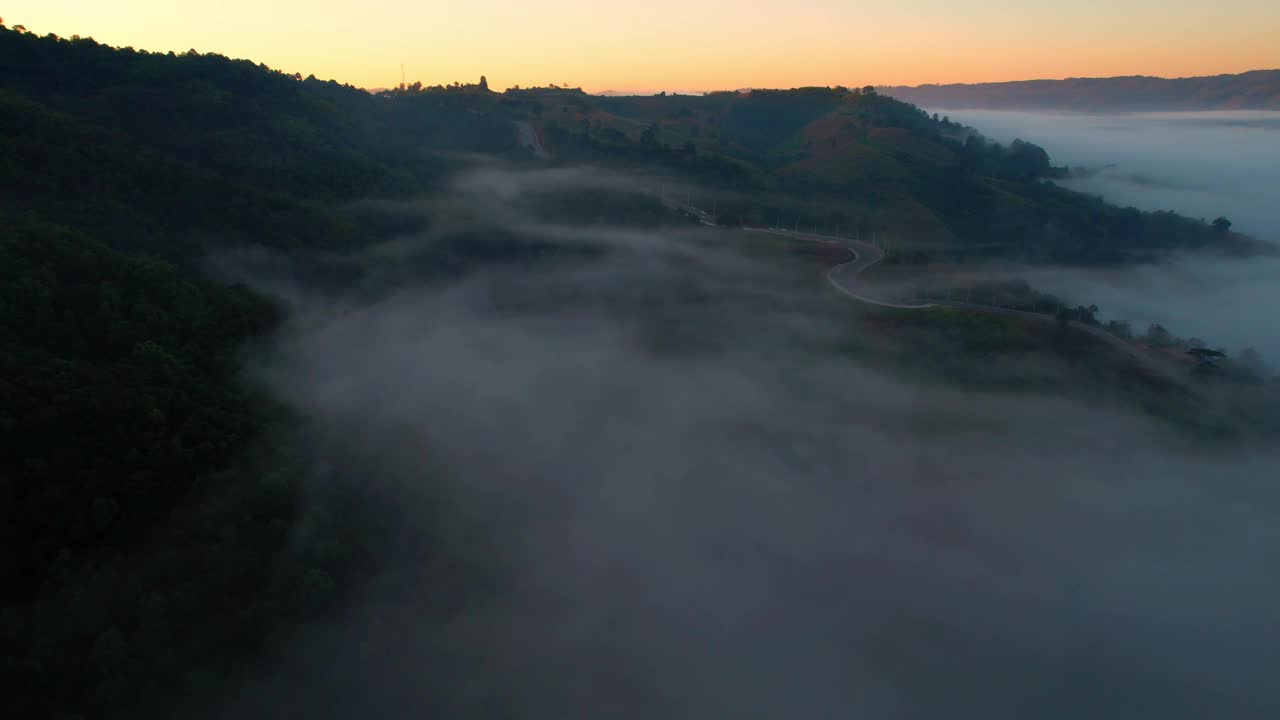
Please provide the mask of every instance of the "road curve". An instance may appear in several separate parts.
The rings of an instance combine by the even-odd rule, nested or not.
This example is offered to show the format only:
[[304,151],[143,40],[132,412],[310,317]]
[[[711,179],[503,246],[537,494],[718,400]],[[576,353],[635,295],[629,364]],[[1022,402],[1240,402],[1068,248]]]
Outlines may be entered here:
[[826,275],[828,281],[835,289],[843,294],[859,301],[884,307],[906,309],[922,309],[945,303],[923,302],[892,302],[871,297],[860,292],[856,288],[857,275],[884,259],[883,251],[874,245],[857,240],[775,229],[761,228],[743,228],[748,231],[768,233],[836,246],[848,251],[853,257],[851,261],[837,265],[829,269]]
[[[990,315],[1021,318],[1046,323],[1059,322],[1056,315],[971,303],[951,301],[891,302],[868,296],[858,291],[856,284],[857,276],[883,259],[883,251],[874,245],[858,240],[768,228],[749,228],[745,231],[767,233],[840,247],[852,254],[853,260],[831,267],[826,274],[828,282],[839,292],[858,301],[882,307],[904,309],[923,309],[933,307],[945,307],[972,311]],[[1184,378],[1167,364],[1138,351],[1131,343],[1108,332],[1100,327],[1073,320],[1067,323],[1071,328],[1099,340],[1147,371],[1161,378],[1185,387]]]
[[516,128],[517,140],[521,147],[530,149],[536,157],[545,159],[550,157],[550,153],[546,149],[542,141],[541,134],[529,122],[523,121],[512,121]]

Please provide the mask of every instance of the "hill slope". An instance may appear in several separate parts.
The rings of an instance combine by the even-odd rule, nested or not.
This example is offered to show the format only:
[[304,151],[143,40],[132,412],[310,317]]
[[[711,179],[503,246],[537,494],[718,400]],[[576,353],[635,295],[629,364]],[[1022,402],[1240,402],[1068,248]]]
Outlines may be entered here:
[[561,89],[518,91],[546,126],[549,146],[564,160],[655,164],[683,173],[701,185],[732,191],[719,199],[720,217],[727,222],[759,223],[781,221],[889,234],[923,254],[943,257],[978,254],[1012,256],[1025,261],[1112,262],[1174,249],[1247,247],[1241,237],[1216,231],[1209,224],[1168,213],[1150,213],[1115,206],[1052,183],[1068,171],[1053,166],[1045,149],[1019,140],[1007,146],[985,140],[980,133],[883,94],[840,88],[801,88],[789,90],[714,93],[703,96],[594,97]]
[[200,272],[208,249],[249,244],[285,249],[350,250],[376,240],[379,232],[340,208],[357,198],[426,191],[449,166],[447,159],[422,155],[428,139],[460,148],[500,151],[510,136],[464,109],[429,101],[392,107],[366,93],[215,55],[142,53],[0,29],[0,351],[0,639],[6,706],[22,717],[172,717],[174,704],[216,690],[233,660],[261,645],[274,629],[330,611],[367,560],[358,507],[345,508],[325,530],[335,541],[324,549],[295,545],[295,523],[329,501],[301,491],[306,470],[281,450],[295,417],[241,383],[243,346],[275,329],[282,308],[246,288],[212,281]]
[[[469,86],[370,93],[215,55],[145,53],[0,29],[0,493],[2,543],[0,627],[7,705],[20,717],[173,717],[173,703],[216,690],[236,658],[259,647],[280,627],[334,610],[374,555],[356,503],[301,493],[307,469],[278,449],[298,419],[239,383],[240,349],[276,328],[282,309],[245,288],[212,281],[200,272],[208,250],[239,244],[341,255],[403,230],[363,218],[351,208],[363,199],[431,196],[471,152],[534,166],[587,162],[677,174],[720,195],[721,217],[757,222],[783,214],[807,223],[830,222],[928,240],[951,252],[971,246],[1019,247],[1038,258],[1098,260],[1119,241],[1151,248],[1217,245],[1230,239],[1193,220],[1121,209],[1054,186],[1048,153],[1028,143],[998,146],[957,125],[886,96],[826,88],[715,94],[705,97],[595,98],[559,89],[497,93]],[[561,199],[585,223],[659,217],[660,203],[618,203],[603,190]],[[549,162],[520,151],[513,120],[545,131]],[[466,238],[489,260],[505,252],[511,238],[482,228]],[[318,548],[297,540],[296,525],[302,515],[325,519],[307,536],[326,539]],[[443,589],[462,562],[442,562]]]

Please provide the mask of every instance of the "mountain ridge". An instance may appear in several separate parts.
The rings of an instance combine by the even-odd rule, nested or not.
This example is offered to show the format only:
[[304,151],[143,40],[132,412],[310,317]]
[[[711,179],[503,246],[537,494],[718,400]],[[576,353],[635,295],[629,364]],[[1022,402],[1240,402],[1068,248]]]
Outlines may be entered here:
[[1280,110],[1280,69],[1259,69],[1242,73],[1173,78],[1139,75],[1107,77],[1081,77],[978,83],[926,84],[915,86],[882,86],[880,92],[917,105],[951,109],[1044,109],[1081,111]]

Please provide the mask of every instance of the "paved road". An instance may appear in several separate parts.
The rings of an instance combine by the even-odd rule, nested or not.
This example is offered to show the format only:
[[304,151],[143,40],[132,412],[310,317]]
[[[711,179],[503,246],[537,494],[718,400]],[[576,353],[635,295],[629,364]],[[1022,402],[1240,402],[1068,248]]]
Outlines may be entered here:
[[826,276],[830,284],[839,292],[860,301],[884,307],[908,309],[922,309],[946,303],[918,301],[895,302],[872,297],[861,292],[855,287],[858,274],[883,260],[883,252],[874,245],[857,240],[777,229],[755,228],[744,228],[748,231],[768,233],[836,246],[848,251],[853,257],[852,261],[831,267]]
[[710,213],[698,207],[681,202],[677,199],[672,199],[665,196],[662,197],[663,202],[669,207],[680,211],[697,220],[703,225],[715,227],[717,224],[714,216]]
[[543,145],[541,137],[537,130],[529,123],[525,121],[512,121],[516,127],[517,139],[521,147],[530,148],[538,158],[549,158],[550,154]]
[[[851,261],[832,267],[826,274],[828,282],[839,292],[859,301],[883,307],[906,309],[922,309],[932,307],[947,307],[1000,316],[1021,318],[1044,323],[1058,323],[1056,315],[956,301],[890,301],[869,296],[858,289],[856,280],[859,274],[882,260],[883,252],[876,246],[859,240],[770,228],[743,228],[748,231],[767,233],[841,247],[853,255]],[[1100,327],[1072,320],[1068,324],[1071,328],[1098,339],[1142,368],[1158,377],[1185,386],[1185,377],[1170,363],[1153,357],[1140,351],[1131,343],[1108,332]]]

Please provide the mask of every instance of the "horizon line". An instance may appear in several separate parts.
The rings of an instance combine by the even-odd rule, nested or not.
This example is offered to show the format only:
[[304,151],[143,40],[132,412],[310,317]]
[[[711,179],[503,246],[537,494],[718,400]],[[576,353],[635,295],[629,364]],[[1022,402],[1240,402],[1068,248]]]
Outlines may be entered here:
[[[1256,73],[1280,73],[1280,67],[1272,68],[1257,68],[1234,73],[1222,73],[1203,75],[1166,76],[1138,74],[1097,76],[1042,77],[1010,80],[986,80],[973,82],[921,83],[912,85],[896,84],[806,85],[797,85],[789,87],[776,87],[754,86],[735,88],[723,88],[703,90],[667,90],[663,89],[647,90],[586,89],[568,84],[551,84],[539,86],[524,86],[514,85],[497,92],[512,90],[554,89],[571,91],[576,90],[592,96],[641,97],[662,95],[695,96],[726,92],[775,91],[825,87],[831,89],[842,87],[851,89],[863,87],[908,89],[1046,82],[1062,82],[1076,80],[1098,80],[1149,79],[1171,81],[1206,79],[1241,76]],[[399,89],[396,87],[370,87],[352,86],[373,93]],[[448,82],[431,84],[416,80],[426,87],[448,86]]]

